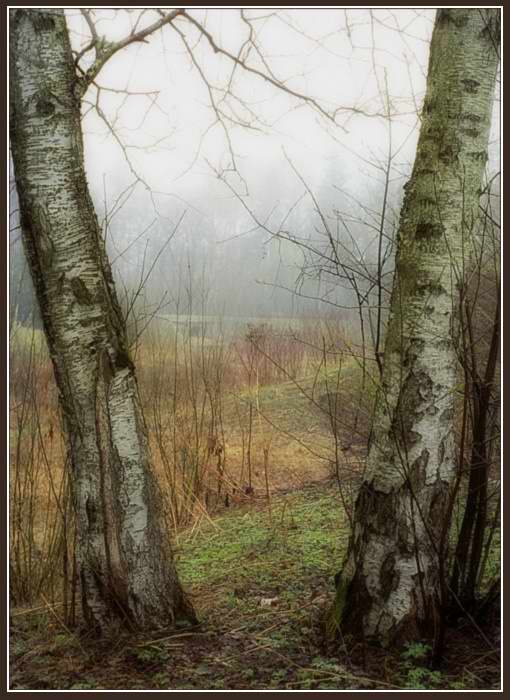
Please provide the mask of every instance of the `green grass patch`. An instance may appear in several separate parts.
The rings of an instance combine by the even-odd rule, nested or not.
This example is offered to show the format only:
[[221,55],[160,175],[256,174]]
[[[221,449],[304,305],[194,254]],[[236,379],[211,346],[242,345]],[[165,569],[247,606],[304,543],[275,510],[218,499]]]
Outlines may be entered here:
[[292,493],[274,500],[271,509],[250,510],[240,509],[204,525],[198,534],[185,533],[181,536],[178,568],[185,586],[201,585],[225,587],[227,595],[247,582],[252,587],[282,588],[283,594],[303,585],[303,578],[333,576],[340,565],[348,537],[348,526],[336,490],[332,488],[325,492],[313,489]]

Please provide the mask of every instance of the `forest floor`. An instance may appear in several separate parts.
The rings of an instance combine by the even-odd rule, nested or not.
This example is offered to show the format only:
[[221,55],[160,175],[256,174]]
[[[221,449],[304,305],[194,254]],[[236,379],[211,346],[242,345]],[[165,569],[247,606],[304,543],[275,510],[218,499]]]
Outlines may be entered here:
[[417,642],[403,650],[384,650],[324,643],[324,620],[334,595],[334,578],[347,544],[348,526],[335,481],[325,481],[274,495],[270,502],[259,497],[249,504],[227,510],[213,518],[205,518],[179,535],[176,548],[180,576],[192,599],[200,621],[197,627],[163,632],[152,636],[130,635],[114,630],[98,642],[77,630],[67,629],[60,620],[58,608],[37,610],[11,610],[10,689],[70,689],[74,690],[127,689],[376,689],[401,688],[474,689],[499,687],[499,644],[490,630],[477,630],[469,623],[449,635],[443,668],[435,671],[427,667],[428,647]]

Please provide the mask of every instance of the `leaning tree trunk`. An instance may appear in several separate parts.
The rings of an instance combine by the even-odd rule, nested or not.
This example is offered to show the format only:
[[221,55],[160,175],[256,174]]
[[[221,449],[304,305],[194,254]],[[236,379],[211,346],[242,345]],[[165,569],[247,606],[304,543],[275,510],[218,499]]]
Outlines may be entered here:
[[453,430],[454,390],[458,377],[453,332],[457,311],[457,297],[477,210],[487,151],[498,59],[499,31],[499,9],[443,9],[438,11],[431,43],[427,86],[416,158],[411,178],[406,187],[397,242],[396,267],[385,346],[384,367],[374,420],[373,438],[369,450],[366,474],[356,504],[354,525],[347,557],[337,585],[337,593],[331,621],[345,632],[386,644],[431,633],[442,601],[445,522],[448,518],[450,486],[455,474],[455,451]]
[[10,112],[11,146],[20,205],[23,241],[43,320],[45,333],[59,390],[60,403],[68,435],[78,535],[77,557],[84,615],[89,627],[101,628],[111,618],[120,618],[137,629],[166,626],[178,619],[194,620],[193,610],[185,598],[177,577],[162,512],[162,499],[150,464],[147,434],[142,413],[134,368],[128,353],[125,324],[121,314],[107,257],[85,177],[80,116],[81,87],[77,79],[63,10],[16,10],[11,10],[10,63]]

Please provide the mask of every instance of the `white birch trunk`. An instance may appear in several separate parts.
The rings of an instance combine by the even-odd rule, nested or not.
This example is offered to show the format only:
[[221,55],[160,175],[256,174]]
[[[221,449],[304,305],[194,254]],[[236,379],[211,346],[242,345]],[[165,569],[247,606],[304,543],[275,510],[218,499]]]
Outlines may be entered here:
[[125,329],[95,212],[88,191],[84,168],[80,113],[81,88],[78,84],[63,11],[58,9],[31,10],[12,9],[10,27],[10,111],[11,143],[21,214],[23,240],[40,308],[60,395],[60,402],[68,432],[78,533],[78,563],[84,614],[89,627],[101,628],[111,617],[120,617],[134,627],[151,628],[171,625],[176,618],[194,619],[193,612],[184,595],[175,572],[168,536],[163,525],[161,496],[150,463],[147,438],[133,365],[128,354]]
[[383,378],[377,405],[365,479],[356,503],[355,522],[348,554],[338,585],[333,620],[346,631],[385,643],[420,636],[434,625],[441,597],[438,549],[456,465],[453,429],[454,391],[458,374],[452,331],[458,312],[458,294],[478,206],[487,151],[498,61],[499,31],[499,9],[438,9],[430,50],[428,80],[416,157],[411,179],[407,184],[397,240],[396,268],[385,347]]

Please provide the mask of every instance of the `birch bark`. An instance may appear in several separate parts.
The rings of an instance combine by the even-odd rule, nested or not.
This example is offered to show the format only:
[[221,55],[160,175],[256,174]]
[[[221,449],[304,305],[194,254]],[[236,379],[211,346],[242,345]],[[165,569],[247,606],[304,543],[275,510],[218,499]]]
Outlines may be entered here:
[[170,625],[179,618],[194,620],[194,613],[183,592],[174,567],[169,540],[163,524],[161,495],[151,468],[146,429],[140,403],[134,367],[128,353],[125,326],[118,303],[111,272],[85,176],[80,115],[81,88],[77,79],[64,14],[60,9],[27,10],[13,8],[10,19],[10,124],[11,144],[21,216],[23,241],[43,320],[45,332],[59,390],[60,403],[68,435],[78,533],[78,565],[84,616],[89,627],[100,628],[112,618],[120,618],[135,628],[153,628]]
[[438,9],[431,43],[426,93],[414,169],[406,186],[397,241],[396,267],[385,346],[383,374],[375,413],[373,438],[369,449],[367,471],[356,504],[354,525],[348,552],[338,583],[332,619],[341,629],[385,644],[431,632],[441,600],[439,547],[455,470],[453,423],[457,363],[453,339],[459,290],[468,256],[470,236],[476,218],[488,143],[498,61],[500,9]]

